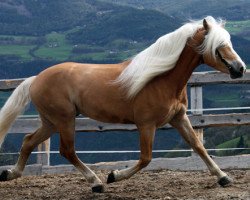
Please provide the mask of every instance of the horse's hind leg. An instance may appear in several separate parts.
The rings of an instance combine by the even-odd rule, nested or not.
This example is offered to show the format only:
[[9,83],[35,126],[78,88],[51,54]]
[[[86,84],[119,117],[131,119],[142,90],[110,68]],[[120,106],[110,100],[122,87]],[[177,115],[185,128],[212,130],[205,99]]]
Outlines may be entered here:
[[95,173],[82,162],[80,160],[77,156],[75,150],[74,146],[75,124],[73,118],[70,123],[70,121],[68,121],[59,125],[60,139],[60,152],[62,156],[63,156],[71,162],[84,176],[91,185],[92,187],[92,191],[100,193],[104,191],[104,189],[102,181],[97,177]]
[[119,170],[112,171],[109,175],[107,181],[107,183],[110,183],[120,181],[124,179],[128,179],[129,178],[136,173],[147,166],[150,162],[152,158],[152,147],[155,134],[155,127],[153,126],[145,126],[141,127],[138,127],[138,128],[140,135],[140,147],[141,151],[140,158],[138,162],[135,166],[125,169],[121,170],[117,171]]
[[219,167],[217,165],[211,158],[208,154],[202,143],[198,138],[194,131],[186,114],[182,114],[182,115],[177,116],[172,120],[170,124],[177,129],[189,145],[193,148],[196,153],[198,153],[201,158],[205,163],[210,171],[212,175],[216,175],[218,179],[218,183],[222,186],[229,185],[232,181],[232,180],[225,172],[221,171]]
[[4,170],[0,176],[0,181],[5,181],[15,179],[21,176],[29,156],[33,150],[36,146],[50,137],[53,132],[53,126],[48,122],[43,121],[42,124],[42,126],[36,131],[32,134],[28,134],[24,137],[23,142],[18,160],[14,168],[10,170]]

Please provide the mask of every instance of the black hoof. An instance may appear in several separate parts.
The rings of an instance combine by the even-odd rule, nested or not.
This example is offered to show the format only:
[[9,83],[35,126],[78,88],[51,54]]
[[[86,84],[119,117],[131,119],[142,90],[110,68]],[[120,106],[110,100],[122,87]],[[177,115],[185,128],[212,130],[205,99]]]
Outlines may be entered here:
[[7,181],[8,174],[8,170],[4,170],[4,172],[3,170],[0,176],[0,181],[2,182],[3,181]]
[[104,192],[104,188],[103,185],[99,185],[92,187],[92,192],[97,193],[103,193]]
[[115,182],[115,178],[113,170],[108,176],[107,183],[107,184]]
[[232,180],[229,176],[225,176],[221,178],[218,182],[222,187],[228,186],[233,182],[233,178]]

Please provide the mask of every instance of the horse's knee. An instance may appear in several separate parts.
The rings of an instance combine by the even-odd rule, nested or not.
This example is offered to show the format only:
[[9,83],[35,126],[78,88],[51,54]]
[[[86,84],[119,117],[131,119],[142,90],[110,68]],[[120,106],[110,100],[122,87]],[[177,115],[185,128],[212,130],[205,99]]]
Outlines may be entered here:
[[25,134],[23,141],[21,150],[24,151],[25,151],[29,152],[33,150],[34,146],[34,145],[30,143],[32,142],[30,142],[33,135],[34,134],[27,134],[26,136]]
[[23,144],[29,143],[29,142],[31,139],[33,134],[26,134],[23,139]]
[[151,158],[142,158],[141,160],[140,158],[139,164],[140,168],[145,168],[147,166],[149,166],[147,165],[151,162]]
[[68,153],[62,148],[60,148],[60,155],[67,159],[68,155]]
[[72,160],[75,156],[76,155],[74,149],[60,148],[60,152],[61,156],[62,156],[67,159],[70,160]]
[[197,151],[199,151],[203,152],[205,149],[202,143],[197,139],[193,141],[192,142],[191,146]]
[[191,145],[191,146],[195,152],[199,154],[200,156],[204,156],[208,153],[207,152],[205,148],[201,142],[197,140],[195,141],[193,141]]

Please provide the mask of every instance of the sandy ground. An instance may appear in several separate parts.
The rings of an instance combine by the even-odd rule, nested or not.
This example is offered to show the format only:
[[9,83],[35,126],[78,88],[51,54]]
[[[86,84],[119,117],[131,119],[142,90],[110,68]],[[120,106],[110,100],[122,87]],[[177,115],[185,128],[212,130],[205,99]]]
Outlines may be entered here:
[[[53,175],[33,176],[29,176],[6,182],[0,182],[0,199],[7,200],[11,199],[20,200],[28,199],[41,200],[49,199],[58,200],[68,199],[77,200],[93,199],[94,200],[122,200],[145,199],[151,200],[156,199],[168,200],[169,199],[184,199],[215,200],[250,199],[250,170],[229,170],[228,174],[234,179],[234,183],[230,186],[224,188],[219,186],[216,182],[216,178],[211,176],[208,172],[186,172],[162,170],[160,171],[145,171],[137,174],[127,180],[107,185],[105,183],[105,192],[100,194],[91,193],[91,189],[81,174],[77,173],[71,174]],[[103,181],[107,178],[108,171],[96,171]]]

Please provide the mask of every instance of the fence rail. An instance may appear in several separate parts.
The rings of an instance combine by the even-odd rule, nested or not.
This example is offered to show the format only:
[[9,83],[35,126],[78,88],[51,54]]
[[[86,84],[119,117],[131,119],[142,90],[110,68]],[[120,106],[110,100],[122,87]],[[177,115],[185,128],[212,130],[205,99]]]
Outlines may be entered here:
[[[190,87],[191,103],[191,108],[190,112],[189,117],[194,128],[196,128],[198,135],[201,140],[203,139],[203,128],[207,127],[222,126],[231,126],[246,125],[250,125],[250,113],[239,113],[217,114],[203,114],[203,108],[202,87],[203,85],[214,84],[250,84],[250,71],[248,70],[243,78],[237,79],[230,79],[228,75],[218,72],[197,72],[192,75],[188,83]],[[111,124],[99,122],[88,118],[82,117],[76,119],[76,132],[91,131],[107,131],[120,130],[127,131],[136,130],[136,126],[131,124],[123,125],[125,124]],[[25,116],[27,117],[17,119],[9,131],[9,133],[28,133],[33,132],[39,127],[41,122],[38,116],[29,117]],[[38,146],[38,152],[41,152],[43,154],[38,154],[38,164],[49,165],[50,161],[50,139]],[[26,78],[21,78],[19,79],[8,79],[0,80],[0,91],[9,91],[14,89]],[[166,129],[171,128],[169,125],[162,126],[162,129]]]
[[[221,72],[214,71],[206,72],[194,72],[190,78],[188,82],[188,85],[193,86],[197,86],[211,84],[224,84],[222,83],[231,84],[241,84],[250,83],[250,70],[247,70],[243,77],[238,79],[231,79],[228,74],[221,73]],[[0,91],[8,90],[12,90],[16,88],[20,83],[26,79],[27,78],[20,78],[16,79],[1,79],[0,82]]]
[[[213,115],[215,114],[201,115],[189,115],[189,118],[194,128],[205,128],[210,127],[227,126],[250,125],[250,113],[231,113],[229,114],[219,114]],[[83,117],[81,118],[76,118],[76,126],[75,128],[76,132],[91,131],[128,131],[137,130],[136,126],[132,124],[113,124],[105,123],[90,119],[90,118]],[[39,118],[18,118],[14,123],[10,129],[8,133],[29,133],[33,132],[39,128],[41,123]],[[172,127],[168,124],[164,126],[163,125],[162,129],[168,129]]]

